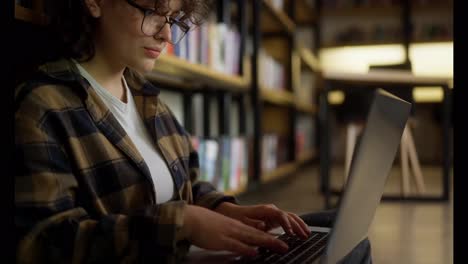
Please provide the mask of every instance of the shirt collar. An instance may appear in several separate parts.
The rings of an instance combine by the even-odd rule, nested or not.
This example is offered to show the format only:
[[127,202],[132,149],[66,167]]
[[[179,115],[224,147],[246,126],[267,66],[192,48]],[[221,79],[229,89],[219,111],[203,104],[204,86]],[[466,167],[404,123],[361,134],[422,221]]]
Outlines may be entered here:
[[[56,61],[49,62],[44,64],[39,67],[39,70],[44,73],[51,78],[62,82],[69,83],[79,83],[82,88],[84,88],[85,94],[87,95],[87,90],[90,86],[88,81],[81,75],[79,70],[76,66],[72,60],[63,58]],[[160,90],[158,88],[148,81],[140,74],[128,68],[126,68],[124,72],[124,76],[130,89],[136,95],[150,95],[155,96],[159,95]]]

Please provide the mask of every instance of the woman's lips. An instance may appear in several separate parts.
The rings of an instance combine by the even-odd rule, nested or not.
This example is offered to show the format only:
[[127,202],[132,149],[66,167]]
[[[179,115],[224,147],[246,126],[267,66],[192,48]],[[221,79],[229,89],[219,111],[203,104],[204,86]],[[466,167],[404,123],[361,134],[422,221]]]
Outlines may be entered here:
[[160,55],[160,51],[159,50],[146,47],[144,47],[145,53],[145,55],[151,58],[156,58]]

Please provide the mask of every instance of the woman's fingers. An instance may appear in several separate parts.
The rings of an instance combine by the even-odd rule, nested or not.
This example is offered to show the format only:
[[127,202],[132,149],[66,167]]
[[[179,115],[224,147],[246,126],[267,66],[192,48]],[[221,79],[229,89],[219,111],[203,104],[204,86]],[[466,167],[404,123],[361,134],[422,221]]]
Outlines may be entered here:
[[271,249],[277,252],[284,253],[289,249],[286,243],[267,233],[248,226],[241,223],[241,224],[236,231],[232,233],[233,238],[237,239],[244,243],[255,246],[263,247]]
[[[250,208],[245,218],[250,219],[242,222],[261,230],[267,231],[273,228],[280,226],[284,229],[286,233],[291,234],[295,234],[302,237],[307,237],[310,233],[308,226],[304,222],[300,217],[295,214],[288,212],[283,211],[278,208],[272,204],[257,206]],[[266,228],[258,228],[258,224],[257,220],[264,222]]]
[[304,239],[308,237],[307,233],[305,233],[305,232],[296,220],[290,215],[288,215],[290,219],[290,224],[291,222],[292,228],[293,230],[296,235],[303,238]]
[[287,233],[291,235],[294,234],[293,227],[293,226],[290,221],[289,218],[288,214],[287,214],[279,209],[277,213],[278,215],[278,220],[279,220],[281,225],[286,232]]
[[310,231],[307,225],[300,217],[293,213],[288,213],[291,219],[292,218],[291,222],[293,222],[297,223],[298,227],[302,233],[306,236],[304,237],[308,237],[310,233]]
[[242,220],[242,222],[254,228],[256,228],[260,230],[265,231],[267,227],[264,221],[252,219],[248,217],[244,217]]

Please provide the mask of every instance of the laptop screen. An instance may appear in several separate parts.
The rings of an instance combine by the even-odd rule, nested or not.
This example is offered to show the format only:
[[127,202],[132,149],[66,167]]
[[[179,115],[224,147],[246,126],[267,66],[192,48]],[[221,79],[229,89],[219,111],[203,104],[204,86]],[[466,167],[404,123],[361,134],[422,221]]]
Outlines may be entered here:
[[389,173],[396,155],[405,126],[410,112],[411,104],[379,88],[375,93],[374,98],[360,142],[356,147],[349,172],[348,181],[339,205],[337,216],[331,234],[324,258],[324,263],[335,263],[344,257],[361,241],[367,236],[368,229],[373,219],[377,207],[380,202]]

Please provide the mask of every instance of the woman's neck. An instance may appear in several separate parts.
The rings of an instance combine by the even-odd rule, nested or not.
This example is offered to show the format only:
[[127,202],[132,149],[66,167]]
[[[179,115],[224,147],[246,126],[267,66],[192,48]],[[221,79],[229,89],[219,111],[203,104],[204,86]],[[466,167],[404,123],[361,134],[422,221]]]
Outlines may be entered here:
[[111,94],[118,98],[125,103],[127,102],[126,91],[124,86],[122,82],[122,78],[125,67],[123,66],[117,66],[96,53],[96,55],[90,60],[86,62],[80,63],[80,64],[88,73],[92,75],[95,80],[103,87],[108,90]]

